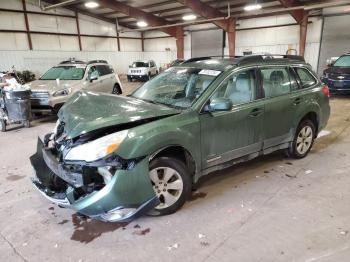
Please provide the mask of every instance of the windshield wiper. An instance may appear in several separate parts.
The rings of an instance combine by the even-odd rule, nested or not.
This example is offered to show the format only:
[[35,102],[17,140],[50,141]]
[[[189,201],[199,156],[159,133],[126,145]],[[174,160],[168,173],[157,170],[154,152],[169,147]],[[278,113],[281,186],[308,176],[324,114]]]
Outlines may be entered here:
[[127,96],[138,99],[149,103],[159,105],[163,105],[170,108],[181,109],[180,107],[175,106],[168,104],[156,101],[145,99],[141,99],[143,98],[136,97],[130,94],[130,95]]

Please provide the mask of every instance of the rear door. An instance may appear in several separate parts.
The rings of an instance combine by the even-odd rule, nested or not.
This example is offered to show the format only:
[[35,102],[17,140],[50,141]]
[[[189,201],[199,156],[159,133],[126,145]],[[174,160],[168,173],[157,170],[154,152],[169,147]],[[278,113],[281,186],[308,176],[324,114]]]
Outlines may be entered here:
[[292,140],[294,133],[293,126],[293,122],[295,114],[295,107],[299,104],[300,100],[299,95],[293,96],[291,94],[293,88],[297,88],[297,84],[290,72],[290,68],[283,66],[264,66],[259,68],[260,70],[261,84],[263,88],[265,105],[264,124],[264,140],[263,147],[265,152],[268,152],[270,148],[272,152],[274,147],[280,145],[286,144]]

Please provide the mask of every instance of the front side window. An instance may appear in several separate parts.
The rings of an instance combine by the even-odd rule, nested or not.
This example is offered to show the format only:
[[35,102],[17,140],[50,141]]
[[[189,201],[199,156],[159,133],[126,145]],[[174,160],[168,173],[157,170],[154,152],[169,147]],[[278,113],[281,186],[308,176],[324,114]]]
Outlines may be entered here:
[[339,67],[350,67],[350,55],[345,55],[347,56],[343,56],[336,60],[336,63],[335,61],[334,66]]
[[84,77],[85,71],[85,67],[67,66],[58,66],[50,69],[39,79],[42,80],[54,80],[58,79],[63,80],[80,80]]
[[99,77],[100,75],[99,71],[97,70],[96,66],[93,66],[89,69],[88,74],[88,79],[91,79],[91,76],[95,76]]
[[236,105],[250,102],[254,100],[256,96],[256,78],[255,69],[251,69],[247,70],[243,70],[235,73],[225,80],[215,92],[211,98],[226,98],[230,99],[233,105]]
[[288,68],[272,67],[270,68],[262,68],[261,70],[262,82],[265,95],[266,98],[274,97],[290,93],[291,89],[290,76],[289,78]]
[[306,88],[311,86],[315,84],[316,82],[315,78],[312,75],[308,70],[304,68],[300,68],[296,67],[297,68],[294,68],[301,82],[301,86],[302,88]]
[[221,74],[221,71],[192,68],[170,68],[147,82],[133,93],[131,96],[149,102],[163,104],[171,107],[182,108],[189,108],[204,92],[217,76]]

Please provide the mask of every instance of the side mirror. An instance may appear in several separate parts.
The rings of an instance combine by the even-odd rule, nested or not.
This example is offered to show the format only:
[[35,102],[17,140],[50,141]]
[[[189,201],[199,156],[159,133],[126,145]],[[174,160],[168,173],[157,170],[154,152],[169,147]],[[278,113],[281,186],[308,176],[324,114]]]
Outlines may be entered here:
[[231,110],[233,105],[231,100],[227,98],[221,97],[223,98],[213,98],[210,102],[210,104],[206,107],[208,107],[206,111],[212,112],[219,111],[229,111]]
[[97,80],[99,76],[97,71],[93,71],[95,72],[92,72],[89,79],[91,83],[96,80]]

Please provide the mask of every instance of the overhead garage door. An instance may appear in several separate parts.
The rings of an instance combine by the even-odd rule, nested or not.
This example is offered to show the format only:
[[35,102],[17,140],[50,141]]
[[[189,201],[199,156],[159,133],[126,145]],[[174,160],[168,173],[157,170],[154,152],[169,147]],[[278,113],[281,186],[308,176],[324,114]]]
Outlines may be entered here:
[[332,57],[336,57],[346,53],[350,52],[350,15],[342,15],[340,16],[335,16],[325,17],[323,29],[323,32],[321,46],[321,50],[319,59],[318,74],[321,74],[326,67],[326,60]]
[[192,57],[215,56],[222,56],[223,54],[223,30],[219,29],[215,30],[197,31],[195,31],[191,32],[191,55]]

